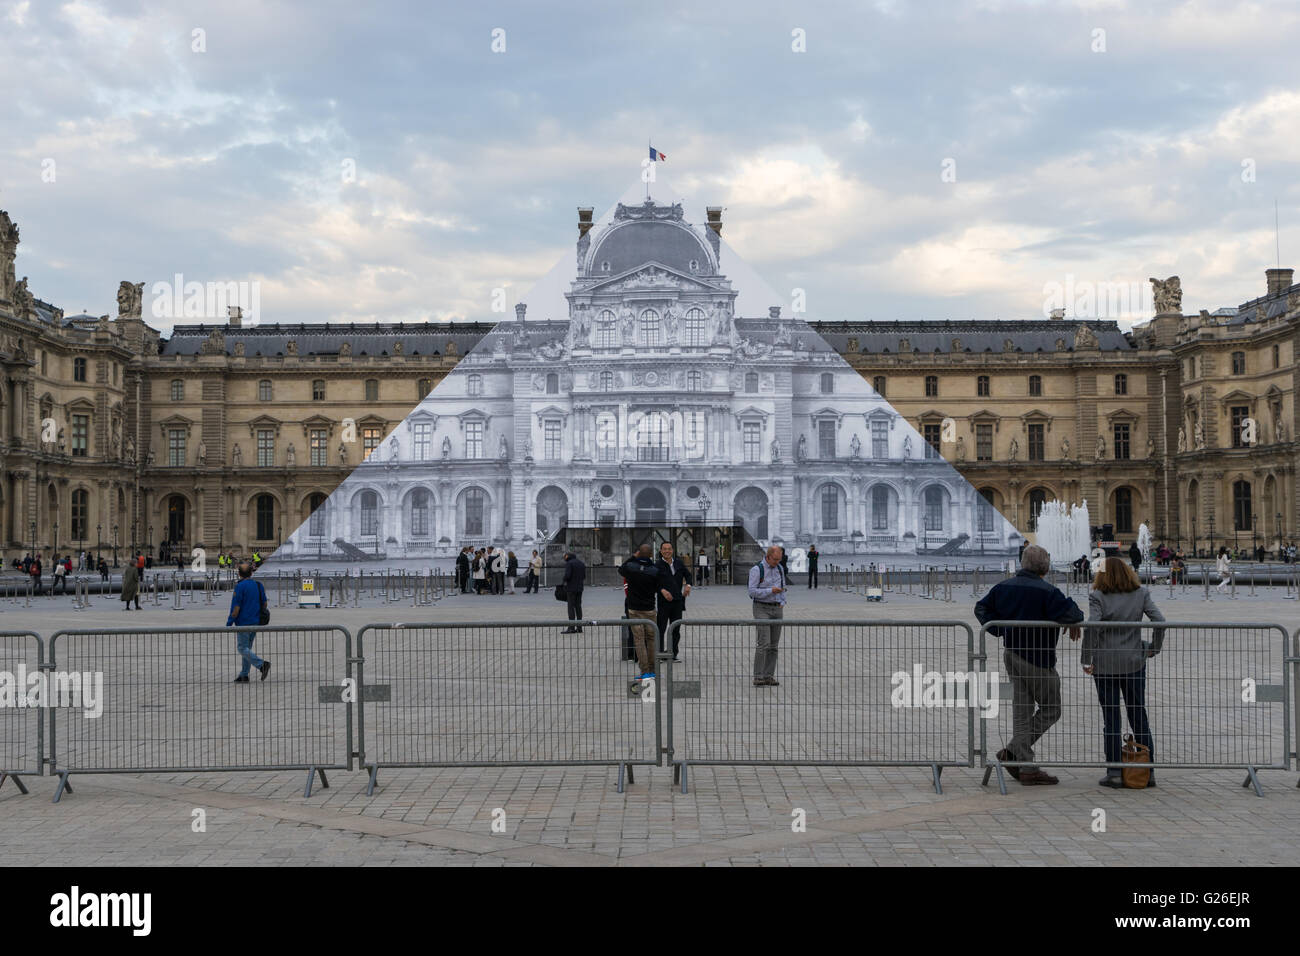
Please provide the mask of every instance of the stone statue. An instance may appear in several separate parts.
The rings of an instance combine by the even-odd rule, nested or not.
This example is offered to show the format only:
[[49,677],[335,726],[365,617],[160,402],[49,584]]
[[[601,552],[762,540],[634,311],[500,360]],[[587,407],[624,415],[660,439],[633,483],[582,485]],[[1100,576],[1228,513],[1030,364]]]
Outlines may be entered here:
[[1178,431],[1177,446],[1178,452],[1183,453],[1187,451],[1186,431],[1185,427],[1180,426]]
[[207,449],[206,444],[201,438],[198,445],[198,458],[197,462],[200,467],[206,466]]
[[1148,460],[1155,458],[1155,448],[1153,438],[1148,437],[1146,444],[1146,453]]
[[341,441],[338,449],[339,459],[339,465],[347,465],[347,454],[346,445]]
[[1181,288],[1179,276],[1172,276],[1167,279],[1161,280],[1150,278],[1153,289],[1155,312],[1158,315],[1169,313],[1181,314]]
[[119,308],[119,316],[128,317],[142,317],[142,302],[144,283],[131,283],[123,280],[119,285],[117,300]]
[[665,342],[669,345],[676,345],[680,314],[675,305],[669,305],[665,312],[664,320]]
[[1063,437],[1061,443],[1061,458],[1065,460],[1070,460],[1070,452],[1071,446],[1068,437]]
[[396,461],[399,456],[399,442],[395,436],[390,439],[389,447],[390,453],[390,461]]
[[125,449],[126,447],[126,462],[134,463],[135,459],[136,449],[133,439],[127,435]]
[[630,345],[634,343],[635,323],[635,317],[631,308],[625,305],[620,311],[619,318],[623,345]]
[[338,353],[340,357],[350,357],[352,354],[352,346],[350,342],[344,342],[339,345]]
[[509,450],[507,441],[504,435],[499,438],[498,453],[498,458],[501,460],[506,460],[509,456]]
[[910,460],[912,451],[912,447],[911,436],[909,435],[905,436],[902,447],[904,460]]
[[232,467],[237,468],[242,468],[242,451],[238,443],[235,443],[232,452]]
[[154,465],[156,458],[154,449],[151,444],[146,456],[146,467],[151,467]]
[[807,442],[806,435],[801,434],[797,445],[796,460],[801,461],[806,460]]
[[779,439],[774,438],[770,446],[772,462],[780,462],[781,447]]
[[860,458],[861,441],[857,433],[855,432],[852,437],[850,443],[851,456],[855,459]]
[[404,354],[404,344],[402,340],[398,339],[393,343],[393,356],[400,356]]
[[532,460],[532,439],[529,437],[525,437],[523,445],[523,456],[525,460]]
[[234,357],[245,357],[246,348],[245,343],[241,342],[237,342],[234,347]]
[[966,448],[964,442],[964,436],[958,436],[956,443],[956,453],[957,461],[962,462],[966,461]]
[[445,461],[449,459],[451,454],[452,449],[450,439],[449,437],[444,437],[442,444],[442,459]]
[[286,450],[286,461],[287,467],[296,467],[296,451],[293,443],[290,443]]
[[121,429],[121,422],[115,419],[113,419],[111,430],[112,432],[111,437],[112,455],[114,460],[121,459],[121,442],[122,438]]
[[296,340],[291,340],[286,343],[286,354],[289,356],[297,356],[298,352],[298,346]]
[[1013,437],[1010,442],[1009,449],[1009,460],[1014,461],[1017,459],[1019,448],[1017,440]]
[[1196,450],[1204,450],[1205,446],[1205,439],[1203,425],[1197,420],[1194,424],[1193,432],[1195,445]]
[[1095,453],[1095,459],[1099,461],[1104,459],[1105,455],[1105,439],[1102,434],[1098,434],[1096,442]]

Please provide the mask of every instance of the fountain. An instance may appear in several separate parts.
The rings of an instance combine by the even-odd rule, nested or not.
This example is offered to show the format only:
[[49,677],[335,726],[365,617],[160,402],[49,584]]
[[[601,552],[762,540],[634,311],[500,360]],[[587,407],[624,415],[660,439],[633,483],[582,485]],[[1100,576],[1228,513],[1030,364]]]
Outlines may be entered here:
[[1054,566],[1065,567],[1082,556],[1089,553],[1091,548],[1091,532],[1090,519],[1086,499],[1081,505],[1068,505],[1062,501],[1053,500],[1045,503],[1038,515],[1036,525],[1036,543],[1048,551]]

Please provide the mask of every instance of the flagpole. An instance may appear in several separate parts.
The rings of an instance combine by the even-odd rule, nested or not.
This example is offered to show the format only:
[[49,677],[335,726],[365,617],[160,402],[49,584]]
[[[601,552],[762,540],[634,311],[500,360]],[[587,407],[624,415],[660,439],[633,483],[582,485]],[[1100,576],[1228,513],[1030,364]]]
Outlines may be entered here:
[[[649,181],[648,178],[645,182],[646,192],[646,198],[648,202],[650,198]],[[652,146],[652,138],[648,139],[647,146],[648,153]],[[652,158],[650,162],[655,162]]]

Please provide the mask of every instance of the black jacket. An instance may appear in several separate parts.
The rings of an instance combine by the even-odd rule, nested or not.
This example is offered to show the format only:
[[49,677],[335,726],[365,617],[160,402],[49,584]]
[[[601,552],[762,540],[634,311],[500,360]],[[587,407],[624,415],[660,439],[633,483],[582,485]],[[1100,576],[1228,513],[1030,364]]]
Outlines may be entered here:
[[810,571],[818,570],[818,560],[821,553],[811,549],[807,554],[808,567]]
[[[658,587],[667,591],[673,595],[673,602],[684,602],[683,585],[691,582],[691,572],[679,558],[674,556],[670,565],[661,558],[657,559],[655,564],[659,574],[659,580]],[[658,599],[663,600],[662,594],[658,594]]]
[[507,576],[513,577],[517,574],[518,568],[518,561],[516,556],[508,556],[506,572]]
[[[995,585],[975,606],[975,614],[980,623],[997,620],[1053,621],[1060,625],[1072,625],[1084,620],[1084,614],[1074,601],[1044,579],[1026,570],[1020,570],[1016,575]],[[1005,628],[991,630],[1002,638],[1005,646],[1032,664],[1046,668],[1055,667],[1056,650],[1061,628]]]
[[620,566],[619,573],[627,582],[627,607],[632,610],[656,610],[656,598],[660,584],[659,570],[654,561],[648,558],[631,557]]
[[458,554],[455,562],[458,571],[468,572],[470,569],[470,558],[464,551]]
[[579,593],[585,588],[586,565],[574,554],[565,563],[565,569],[562,582],[568,592],[573,593]]

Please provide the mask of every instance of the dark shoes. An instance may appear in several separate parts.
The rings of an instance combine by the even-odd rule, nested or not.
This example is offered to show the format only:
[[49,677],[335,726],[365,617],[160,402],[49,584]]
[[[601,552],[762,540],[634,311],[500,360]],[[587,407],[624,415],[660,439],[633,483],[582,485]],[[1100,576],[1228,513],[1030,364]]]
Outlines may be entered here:
[[259,678],[263,681],[266,679],[272,664],[268,660],[264,660],[259,669],[261,677]]
[[780,686],[780,682],[773,678],[757,678],[753,680],[753,686]]
[[1121,776],[1117,774],[1114,775],[1108,774],[1102,778],[1098,782],[1100,786],[1117,789],[1122,789],[1124,786],[1123,781]]
[[[997,753],[997,759],[1004,764],[1015,759],[1008,750],[1004,748]],[[1019,780],[1021,775],[1020,768],[1012,766],[1006,766],[1005,769],[1014,779]]]
[[242,675],[236,677],[233,682],[236,683],[245,683],[249,682],[249,675]]
[[1037,770],[1029,771],[1021,770],[1020,774],[1018,779],[1022,785],[1054,785],[1059,783],[1058,778],[1050,775],[1041,770]]

